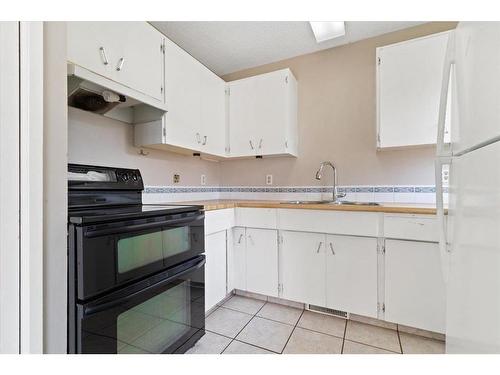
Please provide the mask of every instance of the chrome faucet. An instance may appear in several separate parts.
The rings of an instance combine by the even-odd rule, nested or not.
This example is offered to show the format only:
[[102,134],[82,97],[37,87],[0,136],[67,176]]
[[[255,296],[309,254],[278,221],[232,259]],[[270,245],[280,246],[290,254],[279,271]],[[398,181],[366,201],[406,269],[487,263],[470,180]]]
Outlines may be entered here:
[[337,175],[335,166],[330,162],[329,161],[325,161],[320,164],[320,166],[316,174],[316,179],[321,181],[323,168],[326,166],[330,166],[332,168],[333,172],[333,185],[332,202],[336,202],[337,198],[343,198],[347,195],[344,193],[337,193]]

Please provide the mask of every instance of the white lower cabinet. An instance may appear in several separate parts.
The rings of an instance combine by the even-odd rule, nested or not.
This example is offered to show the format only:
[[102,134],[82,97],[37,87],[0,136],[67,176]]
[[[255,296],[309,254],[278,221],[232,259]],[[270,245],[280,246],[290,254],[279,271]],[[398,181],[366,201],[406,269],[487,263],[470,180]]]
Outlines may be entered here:
[[372,238],[326,235],[326,307],[366,316],[377,318],[377,238]]
[[232,229],[232,245],[228,250],[228,293],[234,289],[247,290],[246,275],[246,236],[244,227],[236,227]]
[[226,294],[226,230],[222,231],[205,236],[205,253],[206,257],[205,274],[205,310],[207,311],[214,307],[219,302],[225,298]]
[[251,292],[278,297],[278,257],[277,234],[277,230],[246,228],[246,278],[247,290]]
[[441,269],[441,263],[438,244],[412,241],[391,240],[387,239],[385,243],[385,320],[422,329],[443,333],[445,329],[445,311],[446,305],[445,286]]
[[282,289],[281,297],[288,300],[322,306],[326,306],[325,281],[325,235],[314,233],[286,231],[280,232],[282,244],[280,254],[280,273]]
[[277,234],[277,230],[237,227],[233,229],[233,245],[229,253],[229,266],[230,270],[229,274],[228,291],[235,289],[271,296],[278,296],[278,257]]

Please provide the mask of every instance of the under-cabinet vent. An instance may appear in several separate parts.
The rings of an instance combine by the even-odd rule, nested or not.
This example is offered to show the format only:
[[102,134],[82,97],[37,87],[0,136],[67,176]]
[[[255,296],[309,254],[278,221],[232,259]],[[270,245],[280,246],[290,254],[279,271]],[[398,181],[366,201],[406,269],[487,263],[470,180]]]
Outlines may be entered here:
[[348,313],[344,311],[337,310],[313,305],[309,305],[308,309],[312,311],[314,311],[327,314],[345,318],[347,319],[348,315]]

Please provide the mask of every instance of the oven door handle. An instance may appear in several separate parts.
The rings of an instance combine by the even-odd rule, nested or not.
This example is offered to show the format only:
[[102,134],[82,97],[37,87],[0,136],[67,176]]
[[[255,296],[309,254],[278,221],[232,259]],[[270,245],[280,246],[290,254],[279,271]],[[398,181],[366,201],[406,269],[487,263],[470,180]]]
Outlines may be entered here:
[[207,259],[203,258],[197,263],[191,267],[173,275],[152,285],[149,286],[125,296],[106,302],[101,303],[94,306],[90,306],[85,308],[85,316],[90,316],[113,308],[128,302],[132,300],[139,295],[154,289],[161,287],[170,283],[174,280],[184,275],[194,271],[200,268],[205,265]]
[[125,226],[116,228],[111,228],[99,230],[94,230],[85,232],[85,237],[90,238],[106,235],[113,234],[118,234],[125,233],[131,231],[141,230],[171,225],[174,225],[187,222],[192,222],[204,219],[204,213],[199,215],[180,219],[167,220],[159,222],[154,222],[142,224],[138,224]]

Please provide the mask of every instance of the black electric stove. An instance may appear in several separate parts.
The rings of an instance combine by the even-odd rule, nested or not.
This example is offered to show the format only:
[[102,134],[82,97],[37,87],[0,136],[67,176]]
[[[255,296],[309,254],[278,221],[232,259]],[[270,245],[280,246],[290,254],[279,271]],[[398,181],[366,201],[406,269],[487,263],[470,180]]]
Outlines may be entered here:
[[201,206],[142,204],[143,181],[139,170],[70,164],[68,172],[68,353],[182,353],[191,347],[204,333],[204,214]]

